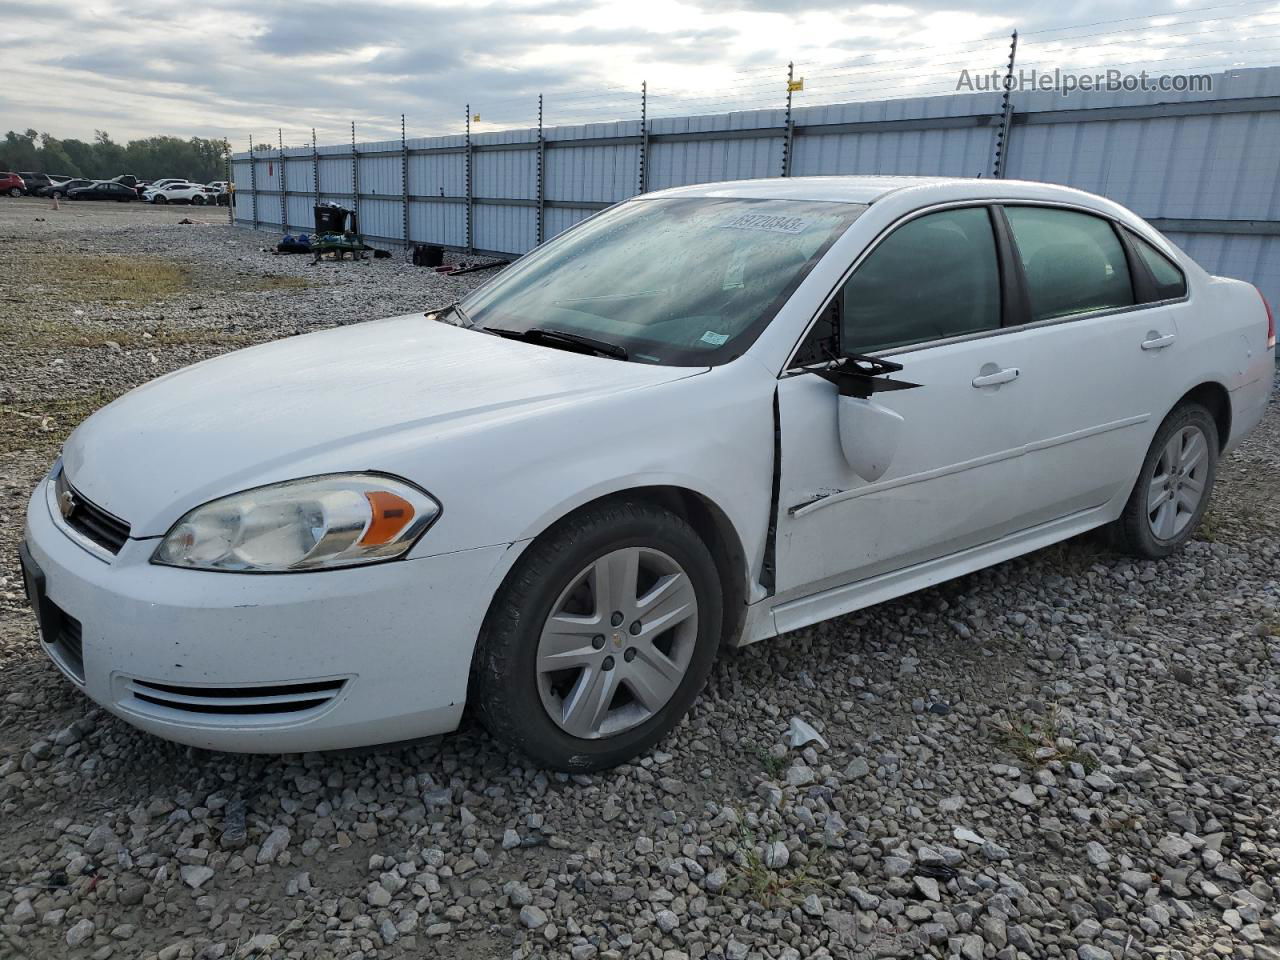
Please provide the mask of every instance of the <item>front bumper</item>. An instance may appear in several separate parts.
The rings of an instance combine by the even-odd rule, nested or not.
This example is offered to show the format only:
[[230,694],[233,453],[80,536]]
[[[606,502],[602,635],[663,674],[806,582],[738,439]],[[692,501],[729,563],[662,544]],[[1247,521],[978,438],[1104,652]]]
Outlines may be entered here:
[[333,749],[393,742],[452,731],[461,719],[474,641],[511,550],[505,545],[349,569],[291,574],[216,573],[161,567],[148,562],[158,540],[129,540],[109,561],[83,547],[50,511],[45,480],[34,493],[27,511],[26,548],[43,577],[44,621],[51,626],[43,646],[60,669],[92,699],[131,724],[168,739],[202,748],[242,752],[285,752]]

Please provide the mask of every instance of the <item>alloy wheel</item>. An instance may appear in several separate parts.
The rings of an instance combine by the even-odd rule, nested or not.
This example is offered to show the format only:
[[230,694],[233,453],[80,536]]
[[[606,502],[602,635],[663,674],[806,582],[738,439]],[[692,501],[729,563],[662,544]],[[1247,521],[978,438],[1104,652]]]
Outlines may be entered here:
[[568,734],[585,740],[611,737],[645,722],[668,703],[685,677],[696,646],[698,631],[698,604],[692,580],[676,561],[661,551],[645,547],[627,547],[603,555],[577,574],[556,600],[540,634],[536,655],[537,683],[541,701],[551,719]]
[[1194,518],[1204,496],[1209,465],[1208,439],[1199,427],[1191,425],[1182,428],[1171,436],[1155,465],[1149,486],[1147,504],[1148,521],[1152,532],[1159,540],[1169,541],[1177,537]]

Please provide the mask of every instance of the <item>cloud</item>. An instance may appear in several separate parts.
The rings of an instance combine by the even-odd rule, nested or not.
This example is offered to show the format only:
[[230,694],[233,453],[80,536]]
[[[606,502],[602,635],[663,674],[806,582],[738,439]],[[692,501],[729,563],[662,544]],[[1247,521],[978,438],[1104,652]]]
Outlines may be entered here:
[[[60,137],[85,136],[104,128],[118,139],[158,134],[226,136],[240,146],[250,137],[273,140],[279,127],[288,145],[309,142],[312,125],[322,140],[345,141],[353,118],[363,139],[397,138],[401,112],[407,115],[410,136],[461,131],[465,103],[481,115],[479,130],[534,124],[538,93],[544,94],[548,123],[636,117],[640,81],[647,78],[653,110],[666,115],[782,105],[786,61],[794,59],[807,81],[801,104],[949,92],[961,67],[993,70],[1007,57],[1007,33],[1017,26],[1023,36],[1019,59],[1087,63],[1194,56],[1196,66],[1226,65],[1240,59],[1229,42],[1240,24],[1271,24],[1256,35],[1280,34],[1280,2],[1196,13],[1193,0],[1071,0],[1053,5],[1015,4],[1006,0],[911,0],[855,5],[829,0],[372,0],[311,0],[305,5],[249,0],[209,0],[197,6],[173,0],[98,0],[91,9],[71,0],[0,0],[7,90],[0,104],[0,129],[38,127]],[[1250,41],[1253,63],[1280,61],[1280,44]],[[1149,17],[1171,13],[1175,26],[1152,29]]]

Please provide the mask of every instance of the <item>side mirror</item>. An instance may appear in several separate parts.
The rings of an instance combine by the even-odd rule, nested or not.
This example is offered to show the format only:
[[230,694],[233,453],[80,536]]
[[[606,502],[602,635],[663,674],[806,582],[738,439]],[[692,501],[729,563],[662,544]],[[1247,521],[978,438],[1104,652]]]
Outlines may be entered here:
[[899,446],[905,421],[901,415],[867,398],[852,396],[838,396],[838,423],[841,447],[845,459],[856,474],[868,482],[875,482],[886,472]]

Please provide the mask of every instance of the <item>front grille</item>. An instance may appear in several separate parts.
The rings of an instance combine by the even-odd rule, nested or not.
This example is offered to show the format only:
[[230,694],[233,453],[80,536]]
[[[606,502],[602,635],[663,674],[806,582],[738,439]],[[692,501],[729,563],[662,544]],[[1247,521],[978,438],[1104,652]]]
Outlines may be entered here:
[[341,679],[278,684],[242,686],[188,686],[133,679],[126,685],[136,702],[189,713],[249,716],[291,715],[313,710],[330,702],[339,694],[345,682]]
[[[128,523],[110,514],[87,499],[70,485],[64,470],[59,472],[55,485],[55,492],[64,521],[72,528],[90,540],[106,549],[113,554],[117,554],[129,537],[130,527]],[[70,511],[66,510],[64,505],[70,502]]]

